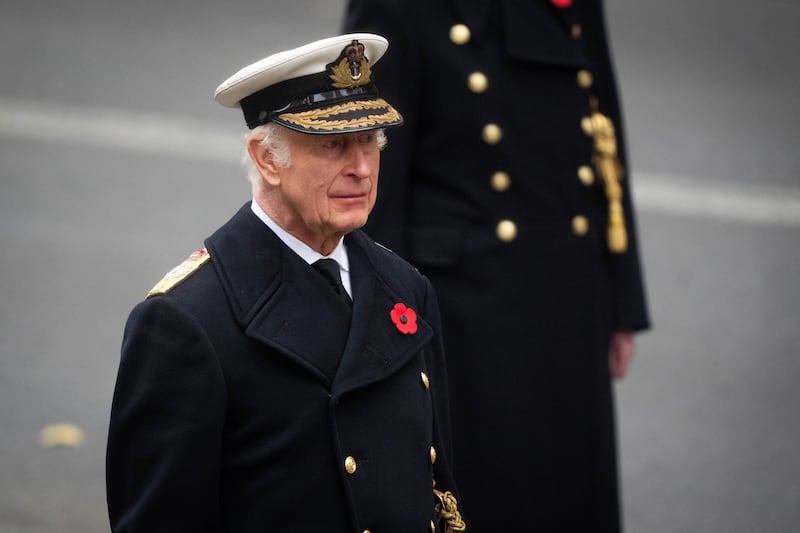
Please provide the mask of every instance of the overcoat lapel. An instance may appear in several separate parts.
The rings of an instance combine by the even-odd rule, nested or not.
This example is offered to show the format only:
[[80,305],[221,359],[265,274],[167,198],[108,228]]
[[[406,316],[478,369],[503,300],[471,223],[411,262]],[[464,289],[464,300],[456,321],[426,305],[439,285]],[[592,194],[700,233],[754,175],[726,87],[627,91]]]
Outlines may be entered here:
[[286,246],[252,212],[248,203],[230,221],[207,240],[206,244],[237,320],[248,336],[267,345],[301,365],[329,386],[335,373],[347,340],[350,319],[348,307],[335,294],[319,274]]
[[333,379],[348,337],[350,325],[350,309],[319,274],[308,264],[289,250],[284,249],[280,285],[247,327],[246,334],[274,347],[279,351],[298,361],[329,384]]
[[332,388],[333,395],[338,396],[356,388],[363,387],[386,378],[418,354],[424,345],[430,342],[434,331],[421,315],[417,317],[418,331],[413,334],[402,334],[390,319],[390,312],[396,303],[411,304],[411,295],[404,294],[401,287],[393,288],[379,276],[374,265],[382,260],[376,253],[378,247],[359,230],[347,236],[348,253],[350,259],[354,298],[352,325],[346,348]]
[[[528,61],[563,64],[584,65],[587,61],[570,33],[570,28],[579,21],[579,9],[576,0],[571,7],[565,9],[556,7],[550,0],[473,0],[469,1],[449,0],[450,8],[458,22],[466,24],[470,29],[474,40],[479,43],[483,38],[491,17],[499,13],[493,8],[498,8],[502,16],[496,23],[501,25],[505,48],[510,56],[523,61]],[[535,25],[530,21],[536,21]]]
[[[577,11],[577,6],[582,0],[573,0],[572,4],[568,7],[558,7],[552,0],[539,0],[539,2],[547,7],[551,13],[552,13],[561,21],[565,28],[569,28],[573,24],[578,22]],[[519,2],[519,0],[510,0],[513,2]]]
[[548,0],[503,0],[503,25],[506,51],[510,56],[523,61],[550,63],[580,67],[586,65],[586,60],[579,45],[571,35],[571,25],[577,22],[577,9],[575,5],[565,9],[556,7]]
[[354,297],[352,313],[317,272],[287,247],[252,212],[248,203],[205,243],[237,320],[248,336],[268,346],[302,366],[338,394],[376,382],[387,377],[416,355],[431,338],[434,332],[421,315],[417,317],[418,331],[414,334],[402,334],[394,325],[389,314],[396,303],[411,304],[411,295],[390,286],[378,274],[373,265],[381,260],[372,248],[377,248],[363,233],[356,231],[347,240]]

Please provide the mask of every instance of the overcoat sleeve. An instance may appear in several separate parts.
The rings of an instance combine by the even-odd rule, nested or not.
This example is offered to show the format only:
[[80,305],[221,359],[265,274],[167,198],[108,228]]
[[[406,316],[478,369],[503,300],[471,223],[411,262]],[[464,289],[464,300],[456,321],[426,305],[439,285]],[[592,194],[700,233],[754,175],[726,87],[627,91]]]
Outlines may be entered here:
[[211,343],[195,318],[180,304],[165,296],[157,296],[138,305],[130,315],[125,331],[120,365],[112,407],[107,454],[107,497],[112,530],[116,533],[168,531],[173,532],[190,532],[216,531],[218,525],[221,441],[226,405],[225,384]]
[[622,200],[628,238],[628,248],[623,254],[609,254],[609,268],[615,314],[613,324],[615,330],[625,329],[634,331],[646,329],[650,324],[647,308],[640,258],[636,219],[636,214],[634,210],[631,183],[632,174],[627,149],[625,126],[616,78],[605,21],[605,14],[602,0],[594,0],[585,3],[584,7],[587,11],[587,18],[594,21],[593,48],[597,65],[599,95],[601,111],[610,117],[614,123],[619,157],[625,172],[620,184],[623,192]]

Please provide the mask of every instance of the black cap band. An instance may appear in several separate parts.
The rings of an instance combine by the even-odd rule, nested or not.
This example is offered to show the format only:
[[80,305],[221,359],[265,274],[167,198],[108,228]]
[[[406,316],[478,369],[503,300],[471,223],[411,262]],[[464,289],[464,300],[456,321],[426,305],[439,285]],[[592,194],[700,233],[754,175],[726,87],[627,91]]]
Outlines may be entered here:
[[[374,98],[379,94],[375,85],[371,82],[359,87],[330,90],[330,81],[327,73],[321,73],[288,80],[263,89],[241,100],[240,104],[247,126],[251,129],[269,122],[276,116],[283,113],[312,109],[319,106],[345,102],[363,97]],[[292,100],[299,94],[305,94],[304,98]]]

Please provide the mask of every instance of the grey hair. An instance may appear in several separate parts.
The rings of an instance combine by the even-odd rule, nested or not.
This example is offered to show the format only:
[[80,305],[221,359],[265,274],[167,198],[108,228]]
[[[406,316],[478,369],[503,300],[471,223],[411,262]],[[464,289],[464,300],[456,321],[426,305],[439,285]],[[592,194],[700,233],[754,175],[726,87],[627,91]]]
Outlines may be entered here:
[[255,128],[245,136],[245,149],[242,158],[242,164],[247,174],[249,180],[253,186],[258,186],[261,181],[261,176],[249,154],[247,147],[247,142],[254,136],[262,136],[259,145],[269,151],[272,155],[273,160],[275,164],[281,167],[289,167],[291,164],[291,156],[289,143],[289,139],[286,128],[271,122]]
[[[255,128],[245,135],[245,149],[241,159],[242,165],[246,171],[247,177],[253,186],[260,186],[261,176],[247,150],[247,143],[252,136],[262,136],[259,145],[269,151],[276,165],[285,168],[291,166],[291,153],[287,128],[271,122]],[[376,131],[379,149],[383,150],[387,143],[386,131],[382,128]]]

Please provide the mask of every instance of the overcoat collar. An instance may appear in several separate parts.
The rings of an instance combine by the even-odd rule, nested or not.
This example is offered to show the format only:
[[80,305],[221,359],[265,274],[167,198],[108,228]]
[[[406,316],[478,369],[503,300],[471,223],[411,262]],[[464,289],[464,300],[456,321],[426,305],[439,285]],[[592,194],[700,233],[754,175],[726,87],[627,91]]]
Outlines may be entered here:
[[351,279],[354,299],[351,318],[346,307],[313,269],[279,240],[252,212],[247,203],[232,219],[209,238],[205,243],[236,320],[248,336],[271,347],[294,361],[329,386],[334,397],[384,379],[408,362],[431,338],[434,333],[424,317],[418,317],[418,331],[412,335],[401,334],[391,321],[389,313],[398,301],[415,306],[413,294],[400,283],[385,280],[380,274],[383,252],[359,230],[346,237],[351,266]]

